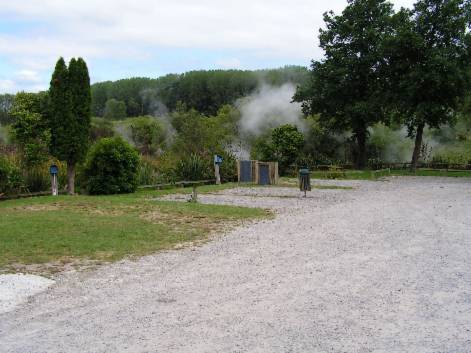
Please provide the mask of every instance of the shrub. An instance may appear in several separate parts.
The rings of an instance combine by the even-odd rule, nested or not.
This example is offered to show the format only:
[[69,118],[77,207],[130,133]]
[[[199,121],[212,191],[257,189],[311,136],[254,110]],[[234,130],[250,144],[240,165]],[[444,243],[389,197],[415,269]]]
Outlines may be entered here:
[[20,188],[22,185],[22,179],[20,169],[14,164],[5,157],[0,156],[0,194],[9,193],[18,193]]
[[98,141],[89,151],[83,170],[83,182],[85,187],[90,194],[110,194],[129,193],[133,192],[137,189],[138,181],[139,155],[135,149],[120,137],[104,138]]
[[176,172],[177,177],[184,181],[198,181],[207,179],[211,179],[210,170],[211,170],[210,163],[205,159],[195,154],[193,154],[188,157],[184,158],[177,163]]
[[103,118],[99,118],[95,117],[91,119],[90,135],[90,139],[95,142],[96,141],[102,138],[108,137],[112,137],[114,136],[114,132],[113,125],[110,121]]
[[[193,154],[188,157],[181,160],[178,164],[176,170],[177,175],[182,179],[186,181],[200,181],[209,178],[208,172],[209,168],[209,164],[207,160],[195,154]],[[192,197],[190,201],[197,202],[197,184],[193,184],[193,192]]]
[[50,190],[51,184],[51,176],[49,172],[49,167],[53,164],[57,165],[59,169],[58,181],[59,185],[59,190],[63,190],[67,183],[67,172],[66,163],[51,159],[38,165],[30,166],[24,169],[23,173],[24,179],[24,184],[27,191],[31,192],[35,192],[46,191]]
[[137,149],[144,155],[152,155],[156,153],[165,139],[165,129],[162,123],[153,117],[146,116],[129,119],[129,126],[132,140]]
[[237,172],[237,162],[236,158],[232,154],[224,152],[225,153],[220,153],[223,158],[223,162],[221,165],[220,170],[221,180],[224,182],[230,182],[237,181],[238,177]]

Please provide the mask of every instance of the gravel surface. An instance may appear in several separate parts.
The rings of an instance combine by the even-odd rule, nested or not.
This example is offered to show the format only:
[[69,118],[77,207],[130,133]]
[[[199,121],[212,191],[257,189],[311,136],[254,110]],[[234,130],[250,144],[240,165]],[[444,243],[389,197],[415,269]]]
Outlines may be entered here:
[[166,252],[132,261],[124,261],[92,271],[64,274],[46,291],[36,296],[18,310],[0,315],[0,352],[285,352],[432,352],[471,353],[471,179],[392,178],[384,182],[343,182],[342,185],[353,185],[355,190],[313,190],[305,200],[295,188],[243,188],[225,191],[217,195],[200,195],[203,202],[276,208],[277,217],[244,226],[199,247]]
[[43,291],[53,284],[54,281],[40,276],[20,274],[8,274],[4,275],[0,275],[0,314],[10,311],[25,303],[29,297],[39,293]]

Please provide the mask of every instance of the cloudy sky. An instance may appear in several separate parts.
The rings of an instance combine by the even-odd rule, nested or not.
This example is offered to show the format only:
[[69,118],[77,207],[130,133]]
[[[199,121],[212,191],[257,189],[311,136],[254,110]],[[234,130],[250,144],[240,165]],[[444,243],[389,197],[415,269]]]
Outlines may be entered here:
[[[250,69],[277,67],[289,64],[308,65],[311,58],[319,58],[322,54],[318,48],[317,33],[323,23],[322,14],[329,9],[339,13],[346,4],[346,0],[240,0],[233,2],[213,0],[32,0],[10,1],[0,0],[0,93],[5,92],[13,93],[19,90],[36,91],[46,88],[55,62],[60,55],[68,59],[73,56],[82,56],[87,61],[93,82],[138,76],[156,77],[164,74],[199,69],[231,68]],[[410,6],[414,0],[394,0],[395,7]]]

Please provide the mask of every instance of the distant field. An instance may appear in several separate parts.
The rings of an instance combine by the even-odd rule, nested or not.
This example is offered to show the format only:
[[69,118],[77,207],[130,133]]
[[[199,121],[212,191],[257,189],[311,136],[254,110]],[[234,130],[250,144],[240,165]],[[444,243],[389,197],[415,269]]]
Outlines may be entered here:
[[[177,192],[191,192],[186,189],[159,191],[141,191],[135,194],[110,196],[76,196],[42,197],[0,202],[0,272],[30,268],[61,270],[63,265],[73,263],[105,261],[115,261],[127,256],[148,254],[159,250],[172,248],[190,242],[198,242],[204,240],[213,229],[234,225],[240,220],[266,217],[268,213],[264,210],[229,206],[216,206],[190,203],[155,201],[155,197],[165,194]],[[201,192],[214,191],[234,185],[228,184],[224,186],[204,186],[199,188]]]

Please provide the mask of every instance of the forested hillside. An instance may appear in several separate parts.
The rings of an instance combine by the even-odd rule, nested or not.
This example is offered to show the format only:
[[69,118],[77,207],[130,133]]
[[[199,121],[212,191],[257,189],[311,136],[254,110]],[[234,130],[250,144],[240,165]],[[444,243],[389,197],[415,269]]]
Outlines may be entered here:
[[179,102],[185,104],[187,108],[195,109],[204,114],[213,115],[225,104],[232,104],[236,100],[250,94],[262,83],[275,86],[280,86],[285,83],[303,84],[307,78],[307,68],[299,66],[287,66],[279,69],[250,71],[230,70],[194,71],[181,74],[170,74],[155,79],[139,77],[119,80],[114,82],[108,81],[92,85],[92,115],[101,117],[107,114],[112,118],[140,116],[145,115],[160,115],[166,110],[174,110]]

